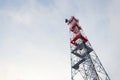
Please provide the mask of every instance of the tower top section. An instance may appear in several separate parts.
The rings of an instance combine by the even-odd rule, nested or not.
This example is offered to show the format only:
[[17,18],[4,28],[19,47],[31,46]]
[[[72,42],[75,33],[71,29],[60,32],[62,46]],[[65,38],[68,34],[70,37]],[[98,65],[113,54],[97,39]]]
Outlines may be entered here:
[[78,23],[80,21],[73,16],[69,19],[70,20],[66,19],[65,22],[69,24],[68,25],[74,22]]

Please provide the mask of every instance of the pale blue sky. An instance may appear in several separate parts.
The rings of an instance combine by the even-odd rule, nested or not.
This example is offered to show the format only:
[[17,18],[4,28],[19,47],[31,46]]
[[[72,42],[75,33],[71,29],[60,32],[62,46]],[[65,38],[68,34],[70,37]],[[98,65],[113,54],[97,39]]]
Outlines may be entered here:
[[74,16],[79,19],[80,22],[79,22],[88,38],[92,44],[93,47],[100,59],[100,60],[108,73],[111,79],[112,80],[116,80],[120,79],[120,73],[119,69],[120,63],[116,63],[119,61],[120,53],[119,55],[120,49],[119,51],[120,43],[120,36],[119,38],[120,30],[119,25],[120,19],[120,11],[119,7],[120,1],[118,0],[0,0],[0,80],[70,80],[70,63],[69,30],[69,26],[65,24],[64,19],[69,17]]

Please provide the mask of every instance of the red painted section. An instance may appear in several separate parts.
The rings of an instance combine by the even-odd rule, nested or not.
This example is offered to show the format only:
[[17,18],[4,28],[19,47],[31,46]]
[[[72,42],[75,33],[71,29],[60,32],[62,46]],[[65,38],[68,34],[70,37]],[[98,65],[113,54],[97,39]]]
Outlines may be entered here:
[[78,21],[73,15],[69,21],[68,22],[68,26],[72,21],[73,23],[73,19],[75,22],[79,22]]
[[76,46],[79,44],[76,42],[78,39],[82,39],[84,43],[85,41],[85,43],[89,40],[83,36],[79,33],[77,34],[76,35],[71,41],[72,44]]
[[76,23],[74,23],[72,27],[71,26],[70,31],[74,32],[76,35],[81,29],[81,27]]
[[76,46],[79,44],[76,42],[78,39],[84,40],[82,41],[86,43],[88,40],[88,39],[83,36],[80,32],[81,28],[82,27],[78,25],[78,21],[73,15],[69,21],[68,20],[68,25],[71,24],[73,26],[70,27],[70,31],[74,33],[72,34],[75,34],[75,37],[70,41],[71,43],[72,44]]

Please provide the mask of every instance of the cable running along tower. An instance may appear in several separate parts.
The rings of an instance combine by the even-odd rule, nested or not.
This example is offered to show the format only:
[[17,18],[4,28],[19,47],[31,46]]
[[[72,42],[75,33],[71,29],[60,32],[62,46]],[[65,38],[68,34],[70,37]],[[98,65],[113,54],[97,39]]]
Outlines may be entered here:
[[77,19],[73,16],[69,19],[70,20],[66,19],[66,22],[69,26],[70,24],[69,32],[70,30],[70,41],[71,57],[71,80],[81,80],[77,78],[81,77],[79,76],[81,75],[83,79],[84,80],[110,80],[110,79],[104,68],[101,63],[98,57],[92,47],[86,36],[83,34],[83,30],[82,29],[80,25],[79,27],[79,23],[78,19]]

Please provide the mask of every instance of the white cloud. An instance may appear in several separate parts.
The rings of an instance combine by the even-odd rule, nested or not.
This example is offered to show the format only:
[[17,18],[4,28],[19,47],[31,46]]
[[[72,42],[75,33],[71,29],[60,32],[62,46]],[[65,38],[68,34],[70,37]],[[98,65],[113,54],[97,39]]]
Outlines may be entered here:
[[[50,79],[53,80],[59,79],[58,80],[65,79],[69,79],[70,73],[69,69],[67,69],[69,61],[66,54],[68,52],[64,52],[61,50],[65,49],[63,46],[65,45],[58,42],[61,41],[66,41],[62,39],[66,36],[60,35],[58,37],[58,34],[66,34],[62,32],[59,32],[64,30],[61,28],[65,26],[61,26],[58,24],[60,19],[61,20],[60,16],[58,19],[59,19],[57,22],[57,18],[58,14],[56,11],[52,11],[52,9],[43,7],[44,6],[39,6],[41,8],[36,8],[39,7],[34,5],[35,4],[30,4],[30,8],[29,5],[24,6],[19,9],[21,10],[17,10],[12,7],[9,11],[6,7],[6,9],[1,11],[1,17],[5,18],[4,21],[4,23],[2,23],[1,29],[3,28],[3,33],[0,35],[4,35],[1,42],[2,45],[0,49],[1,57],[1,68],[3,69],[0,74],[4,75],[0,77],[1,80],[34,80],[32,79],[38,80],[42,79],[46,80]],[[60,30],[60,31],[55,31],[58,29]],[[7,27],[5,28],[2,27],[2,26]],[[64,61],[66,65],[62,65],[64,64]],[[57,77],[61,77],[62,78],[57,79],[59,78]],[[63,19],[63,23],[64,25],[64,21]],[[65,56],[67,57],[63,57],[63,55]],[[58,26],[59,25],[59,28],[58,27]]]

